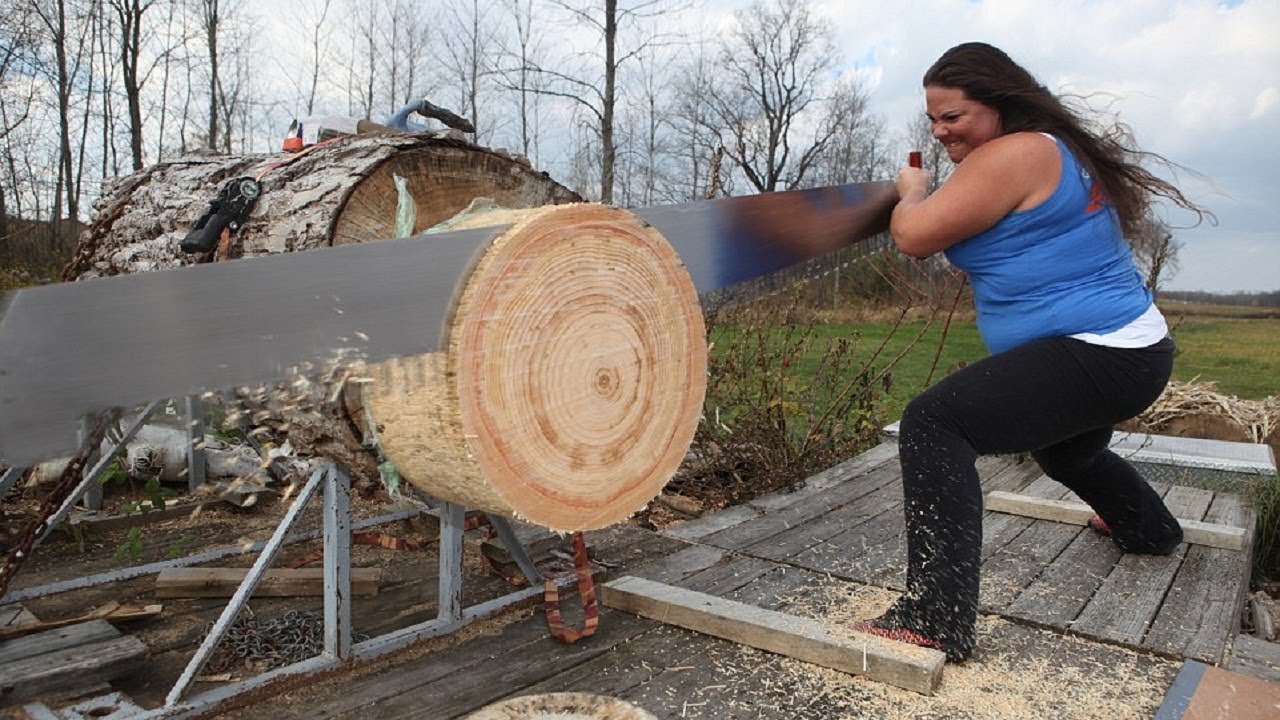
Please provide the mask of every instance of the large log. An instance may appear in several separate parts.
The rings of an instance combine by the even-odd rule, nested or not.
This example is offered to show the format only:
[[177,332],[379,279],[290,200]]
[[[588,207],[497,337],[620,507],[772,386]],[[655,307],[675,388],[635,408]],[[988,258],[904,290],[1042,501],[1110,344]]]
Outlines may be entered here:
[[198,262],[205,259],[181,253],[179,243],[227,179],[243,176],[259,177],[264,191],[231,246],[231,257],[248,257],[395,237],[398,196],[394,176],[403,177],[417,210],[413,233],[421,232],[461,212],[477,197],[491,197],[499,206],[520,208],[579,201],[576,194],[511,156],[454,139],[427,134],[346,136],[293,155],[191,155],[158,164],[112,183],[95,205],[95,217],[80,239],[74,258],[63,273],[68,280],[155,270]]
[[511,228],[492,241],[468,275],[460,279],[442,352],[384,363],[372,370],[364,398],[379,426],[382,448],[407,480],[431,494],[468,507],[514,516],[559,531],[593,530],[623,520],[655,497],[683,461],[701,414],[706,384],[707,339],[695,287],[676,253],[658,231],[622,209],[580,204],[471,219],[478,226],[517,220]]
[[[411,233],[422,232],[466,209],[477,197],[489,197],[499,206],[521,208],[576,202],[581,198],[522,160],[450,137],[427,134],[345,136],[294,155],[272,154],[241,156],[191,155],[157,164],[113,183],[95,205],[95,214],[63,276],[67,281],[149,271],[213,260],[210,256],[187,255],[178,248],[181,241],[227,180],[244,176],[259,178],[263,189],[244,226],[233,237],[226,257],[250,257],[383,239],[397,236],[397,208],[402,198],[394,179],[401,177],[415,210]],[[289,404],[260,419],[303,455],[327,456],[349,467],[359,485],[377,479],[376,460],[364,447],[344,409],[320,403],[325,393],[321,387],[311,398],[292,398]]]

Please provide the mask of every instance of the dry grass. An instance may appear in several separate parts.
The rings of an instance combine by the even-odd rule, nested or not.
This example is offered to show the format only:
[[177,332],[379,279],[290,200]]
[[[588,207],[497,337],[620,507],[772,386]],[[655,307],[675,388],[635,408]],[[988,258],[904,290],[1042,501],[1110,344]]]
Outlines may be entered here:
[[1263,443],[1273,436],[1280,425],[1280,395],[1259,399],[1243,399],[1219,392],[1215,382],[1194,380],[1189,382],[1172,381],[1158,400],[1137,419],[1154,433],[1168,428],[1174,420],[1196,416],[1207,415],[1225,418],[1239,426],[1253,443]]

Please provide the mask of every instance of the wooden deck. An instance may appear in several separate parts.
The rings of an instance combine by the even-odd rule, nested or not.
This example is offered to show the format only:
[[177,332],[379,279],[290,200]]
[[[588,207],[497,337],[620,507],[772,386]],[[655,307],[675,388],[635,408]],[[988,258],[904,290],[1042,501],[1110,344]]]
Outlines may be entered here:
[[[1169,556],[1123,555],[1111,542],[1079,526],[988,511],[984,519],[981,611],[1118,645],[1178,657],[1219,663],[1238,628],[1238,616],[1249,579],[1251,553],[1184,544]],[[900,590],[905,588],[905,537],[903,532],[901,483],[895,443],[885,443],[852,461],[814,478],[804,490],[752,504],[761,514],[729,525],[714,515],[674,529],[671,534],[728,551],[775,561],[862,584]],[[1190,487],[1155,484],[1174,516],[1246,529],[1246,549],[1252,546],[1254,517],[1239,496]],[[1076,499],[1064,487],[1042,475],[1035,463],[1007,457],[982,458],[979,465],[984,491],[1001,490],[1050,499]]]
[[[1239,629],[1239,612],[1249,579],[1250,552],[1183,544],[1169,557],[1124,556],[1107,540],[1075,525],[991,512],[985,517],[979,648],[970,662],[946,668],[939,694],[929,698],[605,608],[597,635],[570,646],[550,639],[541,612],[515,612],[387,657],[274,688],[224,710],[222,716],[252,718],[456,718],[503,698],[545,692],[576,691],[621,697],[662,718],[853,718],[1152,717],[1185,658],[1222,664]],[[622,525],[588,535],[591,553],[607,578],[632,575],[840,625],[879,613],[903,587],[905,557],[897,444],[891,440],[810,479],[799,490],[771,495],[656,533]],[[384,577],[405,577],[373,598],[353,601],[358,631],[373,634],[434,613],[431,575],[384,573]],[[1189,487],[1159,485],[1175,516],[1244,528],[1251,548],[1254,517],[1238,496]],[[1060,500],[1067,494],[1031,462],[1000,456],[979,461],[983,487]],[[467,603],[504,593],[498,582],[468,578]],[[151,679],[125,685],[137,698],[162,687]]]

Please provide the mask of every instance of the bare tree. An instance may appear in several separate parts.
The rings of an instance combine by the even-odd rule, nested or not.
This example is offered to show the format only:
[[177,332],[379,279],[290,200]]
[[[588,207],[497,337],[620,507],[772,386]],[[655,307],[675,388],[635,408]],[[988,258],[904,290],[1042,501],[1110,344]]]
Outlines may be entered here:
[[349,114],[364,117],[372,117],[375,100],[375,82],[378,77],[379,43],[381,28],[383,3],[371,3],[364,0],[350,0],[345,7],[349,44],[348,55],[342,65],[346,70],[346,93]]
[[813,14],[806,0],[765,0],[735,13],[736,25],[731,29],[719,54],[720,77],[711,96],[713,119],[726,137],[725,153],[737,164],[750,184],[759,192],[802,187],[815,161],[821,156],[836,130],[834,125],[820,123],[810,110],[823,102],[824,79],[838,57],[831,24]]
[[[159,66],[161,70],[160,89],[153,101],[153,107],[158,117],[158,126],[155,136],[155,155],[157,159],[164,157],[170,128],[169,126],[171,83],[174,62],[179,62],[190,72],[191,64],[187,55],[188,29],[188,4],[179,0],[166,0],[163,32],[159,35],[160,51]],[[191,92],[189,85],[185,85],[179,90],[188,100]],[[185,143],[180,141],[180,147],[185,147]],[[182,122],[185,123],[185,113]]]
[[[653,19],[673,12],[679,7],[669,0],[643,0],[620,7],[617,0],[604,0],[602,7],[582,1],[575,5],[565,0],[553,0],[577,25],[590,29],[599,42],[593,48],[579,53],[580,57],[590,58],[588,62],[571,69],[557,70],[541,65],[532,66],[531,70],[551,80],[555,86],[534,90],[542,94],[556,96],[573,101],[579,110],[592,120],[592,127],[597,135],[600,157],[600,201],[608,203],[613,201],[616,156],[614,119],[618,100],[618,74],[621,67],[650,47],[662,44],[669,38],[653,29]],[[626,44],[620,48],[620,41],[629,40]]]
[[653,48],[642,53],[630,74],[634,89],[630,102],[624,108],[621,124],[621,138],[616,144],[619,171],[615,185],[622,190],[622,204],[628,206],[653,204],[657,199],[668,152],[670,125],[667,112],[669,87],[666,62],[661,61]]
[[497,43],[493,28],[495,24],[491,17],[495,7],[487,0],[457,0],[448,7],[447,17],[440,30],[440,41],[446,51],[441,58],[459,95],[459,108],[463,116],[470,120],[475,128],[474,135],[478,142],[487,134],[485,125],[480,119],[480,98],[486,82],[496,71],[494,60]]
[[383,75],[387,81],[387,114],[391,114],[407,103],[430,94],[438,85],[438,79],[420,72],[429,56],[432,42],[431,24],[423,13],[423,5],[413,0],[395,0],[391,7],[388,25],[383,28]]
[[[103,176],[119,174],[119,156],[116,140],[118,125],[115,116],[115,96],[111,89],[119,69],[117,62],[121,56],[115,41],[120,34],[115,25],[113,16],[104,2],[97,7],[90,22],[91,34],[100,66],[101,87],[95,88],[92,81],[94,64],[90,63],[90,91],[99,101],[98,113],[101,131],[99,168]],[[90,113],[86,111],[85,116],[86,120]]]
[[702,39],[675,72],[675,87],[671,95],[668,110],[672,131],[678,143],[676,170],[671,184],[672,200],[695,200],[720,194],[726,189],[720,168],[723,152],[718,125],[710,110],[710,100],[716,79],[715,65],[706,42]]
[[317,92],[325,59],[327,55],[330,33],[330,26],[326,23],[332,6],[332,0],[318,0],[318,4],[310,3],[305,6],[310,35],[308,49],[308,62],[306,70],[306,85],[302,89],[306,114],[311,115],[314,111]]
[[867,92],[856,77],[850,77],[838,82],[826,104],[826,115],[822,121],[824,127],[830,131],[830,138],[822,154],[816,158],[809,176],[810,184],[819,186],[844,184],[887,179],[896,168],[889,155],[890,149],[882,120],[871,113]]
[[[11,143],[12,136],[30,117],[37,86],[19,75],[17,68],[32,61],[35,53],[35,41],[31,6],[19,0],[0,0],[0,13],[8,20],[0,26],[0,137],[7,162],[7,174],[0,179],[0,244],[9,238],[10,196],[17,215],[21,213],[21,195],[15,192],[18,178],[14,147]],[[4,257],[4,246],[0,246],[0,257]]]
[[531,159],[536,166],[539,161],[540,122],[541,116],[540,93],[546,91],[545,78],[533,69],[544,65],[545,55],[535,18],[533,0],[506,0],[507,7],[515,26],[515,31],[503,52],[504,62],[498,67],[501,77],[500,86],[514,93],[519,134],[519,145],[521,154]]
[[126,99],[129,121],[130,148],[133,171],[141,170],[143,166],[143,139],[142,92],[146,77],[140,70],[144,39],[148,36],[144,30],[145,14],[155,5],[155,0],[108,0],[110,7],[114,11],[120,35],[119,51],[121,79]]
[[[64,217],[75,219],[79,216],[79,186],[76,180],[78,173],[75,162],[75,146],[71,134],[72,95],[79,80],[84,59],[91,39],[88,33],[79,31],[72,24],[75,18],[69,16],[68,0],[32,0],[30,6],[36,17],[54,56],[52,67],[47,69],[57,99],[58,137],[58,173],[51,221],[58,226]],[[65,192],[66,213],[63,215],[63,197]]]
[[221,108],[222,104],[221,89],[219,44],[222,34],[222,0],[196,0],[200,13],[208,62],[208,113],[206,147],[215,151],[218,147]]

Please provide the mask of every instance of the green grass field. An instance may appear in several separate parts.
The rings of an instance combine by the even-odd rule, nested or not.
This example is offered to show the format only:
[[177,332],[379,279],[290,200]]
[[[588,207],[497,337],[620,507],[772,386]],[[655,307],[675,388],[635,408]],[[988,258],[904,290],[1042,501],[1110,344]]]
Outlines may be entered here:
[[[1173,378],[1183,381],[1198,380],[1215,382],[1220,392],[1248,399],[1259,399],[1280,394],[1280,319],[1170,315],[1170,325],[1179,347]],[[973,322],[952,323],[938,356],[942,328],[938,324],[927,328],[923,322],[905,323],[894,332],[872,366],[879,372],[893,361],[885,413],[888,421],[897,420],[906,402],[926,386],[927,379],[934,381],[962,363],[969,363],[987,356]],[[855,357],[869,358],[891,332],[890,322],[814,325],[814,340],[809,353],[795,362],[800,373],[815,365],[818,352],[827,340],[842,337],[853,339],[856,348]]]

